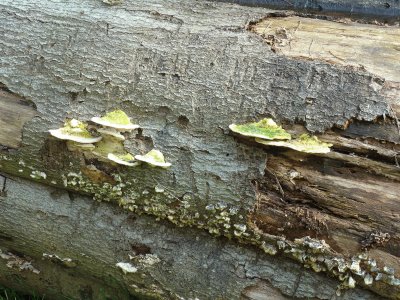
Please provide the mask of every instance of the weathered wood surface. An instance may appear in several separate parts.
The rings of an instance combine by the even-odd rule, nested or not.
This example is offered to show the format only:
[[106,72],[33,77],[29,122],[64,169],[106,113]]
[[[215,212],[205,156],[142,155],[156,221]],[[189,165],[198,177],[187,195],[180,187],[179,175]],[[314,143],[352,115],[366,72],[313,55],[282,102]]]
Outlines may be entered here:
[[[213,239],[204,231],[179,228],[166,221],[157,222],[151,216],[136,216],[115,206],[102,204],[81,196],[61,190],[17,179],[11,177],[6,184],[7,197],[0,198],[2,218],[0,241],[0,251],[21,251],[16,253],[31,263],[34,268],[40,270],[39,274],[6,267],[7,260],[0,258],[0,282],[22,290],[37,290],[48,299],[113,299],[154,299],[248,299],[255,300],[277,295],[276,299],[307,298],[330,299],[336,295],[337,281],[322,274],[313,272],[290,260],[266,255],[258,249],[241,245],[223,238]],[[342,299],[379,299],[376,294],[357,288],[344,292]],[[138,268],[138,272],[125,275],[114,265],[118,262],[130,262]],[[45,258],[43,253],[56,255],[62,259],[73,259],[70,267],[58,261]],[[152,265],[150,260],[155,257],[160,261]]]
[[400,77],[400,60],[398,59],[400,51],[400,28],[396,26],[387,26],[355,23],[348,19],[340,19],[336,22],[332,21],[294,16],[284,17],[268,17],[251,27],[253,31],[263,36],[266,41],[277,52],[289,57],[326,61],[335,65],[353,66],[357,68],[364,68],[369,72],[378,76],[387,81],[398,81]]
[[[8,185],[2,189],[0,228],[2,250],[33,257],[37,265],[44,252],[81,261],[72,271],[87,280],[93,292],[101,282],[110,282],[107,269],[115,279],[106,293],[121,285],[126,288],[120,298],[127,297],[129,292],[143,295],[155,283],[154,291],[166,298],[187,297],[234,299],[242,297],[253,299],[276,288],[289,297],[314,297],[324,299],[335,297],[335,282],[307,270],[298,277],[287,271],[278,276],[283,262],[290,271],[295,265],[290,259],[344,281],[351,275],[362,288],[374,291],[377,295],[357,289],[344,294],[349,299],[400,298],[397,281],[384,271],[384,266],[399,269],[398,193],[399,179],[398,157],[400,145],[396,117],[399,106],[399,81],[385,82],[385,74],[376,75],[363,69],[319,60],[294,59],[273,51],[260,36],[246,29],[250,21],[256,22],[271,14],[271,10],[202,1],[128,1],[118,6],[107,6],[99,1],[27,2],[22,1],[3,1],[0,5],[0,50],[3,54],[0,67],[0,81],[17,96],[30,99],[35,105],[39,116],[24,124],[22,147],[11,151],[2,150],[0,157],[0,171],[77,193],[91,195],[114,203],[93,203],[93,209],[79,210],[79,205],[90,202],[74,194],[63,212],[49,211],[63,204],[39,193],[39,186],[26,183]],[[68,152],[64,144],[49,138],[47,130],[59,127],[68,116],[86,120],[117,107],[122,108],[144,128],[130,136],[124,146],[135,154],[155,147],[162,150],[174,166],[168,171],[145,168],[126,169],[86,160],[81,154]],[[272,116],[292,132],[330,130],[320,137],[334,143],[333,153],[323,156],[303,155],[290,151],[262,147],[229,133],[227,125],[258,119],[264,116]],[[132,250],[128,245],[132,241],[147,246],[165,262],[154,277],[152,268],[143,267],[143,272],[153,273],[144,281],[137,276],[121,276],[115,265],[119,260],[127,260]],[[329,270],[323,263],[340,258],[350,260],[366,250],[372,259],[378,259],[378,270],[362,269],[376,277],[381,272],[384,279],[368,285],[347,266],[345,271]],[[44,290],[50,288],[44,282],[53,276],[69,276],[70,270],[54,272],[49,262],[43,261],[36,268],[44,270],[39,274],[23,272],[23,279]],[[233,272],[218,246],[225,238],[214,239],[201,230],[234,239],[230,243],[234,249],[226,254],[236,260],[239,251],[243,257]],[[305,236],[324,239],[329,246],[323,253],[313,253]],[[257,263],[256,274],[246,271],[257,246],[276,257],[256,252],[265,263]],[[79,299],[80,288],[68,283],[62,295]],[[166,231],[173,247],[166,253],[158,242]],[[204,245],[213,244],[208,250],[190,244],[200,235]],[[134,224],[117,223],[119,214],[135,219]],[[9,284],[16,273],[12,268],[1,280]],[[184,230],[167,223],[152,223],[157,219],[167,219]],[[66,246],[63,238],[66,234],[77,238]],[[326,288],[316,291],[315,287],[325,280],[330,288]],[[80,257],[84,249],[91,249],[89,260]],[[234,232],[247,225],[246,236]],[[29,239],[30,235],[41,240],[41,247]],[[177,262],[176,252],[189,260]],[[96,210],[107,210],[106,215],[96,216]],[[28,208],[30,194],[35,204]],[[205,271],[199,266],[210,261]],[[23,228],[22,224],[28,224],[30,232]],[[212,282],[205,279],[215,273]],[[123,208],[136,211],[129,214]],[[67,234],[62,228],[72,228]],[[55,195],[66,192],[54,190]]]
[[20,98],[16,97],[10,93],[6,91],[2,90],[2,86],[0,84],[0,145],[12,148],[18,148],[21,142],[23,125],[28,121],[32,119],[36,114],[35,109],[29,106],[29,103],[24,102],[24,100]]

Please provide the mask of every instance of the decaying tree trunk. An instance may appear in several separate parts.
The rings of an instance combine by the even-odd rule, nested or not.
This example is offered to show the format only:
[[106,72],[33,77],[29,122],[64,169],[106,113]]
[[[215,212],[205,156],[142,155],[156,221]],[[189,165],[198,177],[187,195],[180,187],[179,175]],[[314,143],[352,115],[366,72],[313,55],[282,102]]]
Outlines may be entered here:
[[[399,170],[400,135],[398,116],[400,112],[400,30],[393,17],[389,23],[280,11],[218,2],[196,1],[127,1],[112,6],[96,0],[50,1],[3,0],[0,4],[0,146],[0,284],[24,291],[34,290],[50,299],[213,299],[287,299],[298,298],[333,299],[400,299]],[[174,166],[167,170],[141,166],[130,168],[87,158],[81,153],[68,151],[64,142],[51,138],[47,130],[58,128],[70,117],[85,121],[117,108],[122,109],[142,128],[130,134],[123,146],[132,153],[144,153],[154,148],[160,149]],[[258,120],[270,116],[295,136],[308,131],[334,145],[328,154],[309,154],[283,148],[264,146],[229,132],[229,124]],[[395,3],[387,3],[395,14],[399,11]],[[364,7],[376,8],[378,2],[370,1]]]

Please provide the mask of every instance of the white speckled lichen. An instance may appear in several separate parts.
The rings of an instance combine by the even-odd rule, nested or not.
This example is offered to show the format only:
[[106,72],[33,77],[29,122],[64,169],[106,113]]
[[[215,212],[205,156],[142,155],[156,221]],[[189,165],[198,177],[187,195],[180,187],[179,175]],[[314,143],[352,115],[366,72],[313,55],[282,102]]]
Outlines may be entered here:
[[[306,237],[292,242],[280,237],[265,235],[249,224],[244,221],[248,212],[238,207],[232,206],[222,201],[215,203],[206,204],[195,196],[189,193],[181,197],[177,197],[173,192],[166,189],[158,182],[154,182],[152,186],[138,184],[138,178],[127,177],[125,173],[109,174],[116,182],[112,184],[105,182],[93,182],[79,171],[66,173],[60,177],[60,174],[49,174],[46,179],[42,178],[38,180],[48,183],[52,181],[62,182],[66,188],[87,194],[91,194],[97,201],[111,201],[130,211],[152,215],[156,218],[168,220],[180,227],[191,226],[204,229],[215,235],[221,235],[239,240],[243,243],[256,245],[269,255],[282,255],[290,257],[317,272],[325,272],[334,276],[342,282],[339,290],[353,286],[353,282],[348,280],[350,275],[358,285],[374,286],[376,281],[382,282],[388,285],[399,286],[399,280],[392,275],[393,270],[388,267],[380,269],[375,262],[365,254],[349,259],[338,256],[325,242]],[[21,167],[14,160],[2,160],[0,163],[7,164],[14,168]],[[40,168],[27,165],[27,169]]]

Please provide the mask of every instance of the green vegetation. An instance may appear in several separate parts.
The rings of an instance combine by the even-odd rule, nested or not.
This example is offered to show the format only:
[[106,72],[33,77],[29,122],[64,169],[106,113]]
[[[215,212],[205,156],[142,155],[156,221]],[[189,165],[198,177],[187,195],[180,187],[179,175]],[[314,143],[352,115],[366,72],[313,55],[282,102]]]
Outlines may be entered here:
[[35,296],[33,292],[33,295],[24,295],[19,293],[14,290],[0,286],[0,300],[44,300],[45,298],[43,297]]

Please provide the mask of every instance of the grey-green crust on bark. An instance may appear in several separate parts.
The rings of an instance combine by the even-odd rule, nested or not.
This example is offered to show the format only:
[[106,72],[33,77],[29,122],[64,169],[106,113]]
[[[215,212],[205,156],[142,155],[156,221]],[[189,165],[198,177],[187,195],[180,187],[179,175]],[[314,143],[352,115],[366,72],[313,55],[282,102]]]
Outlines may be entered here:
[[[5,191],[7,196],[0,197],[0,210],[2,217],[0,221],[0,249],[4,253],[18,247],[20,256],[29,256],[32,265],[41,272],[38,274],[5,267],[8,262],[0,257],[0,284],[5,284],[26,291],[32,288],[45,295],[47,299],[63,299],[67,297],[75,299],[131,299],[131,294],[141,297],[146,295],[160,296],[164,299],[238,299],[252,294],[246,291],[265,285],[278,290],[290,297],[315,297],[319,299],[335,299],[337,281],[322,275],[308,270],[293,262],[278,257],[268,256],[259,250],[238,245],[226,239],[218,239],[200,230],[176,227],[168,222],[155,222],[154,218],[121,211],[118,207],[95,202],[91,199],[57,189],[15,178],[8,178]],[[131,262],[128,255],[135,256],[135,250],[140,246],[157,258],[159,262],[152,265],[138,262],[138,255]],[[357,289],[345,291],[342,299],[380,299],[367,291]],[[43,253],[57,255],[62,258],[69,258],[77,265],[69,268],[43,258]],[[138,273],[124,275],[114,264],[129,261],[138,268]]]

